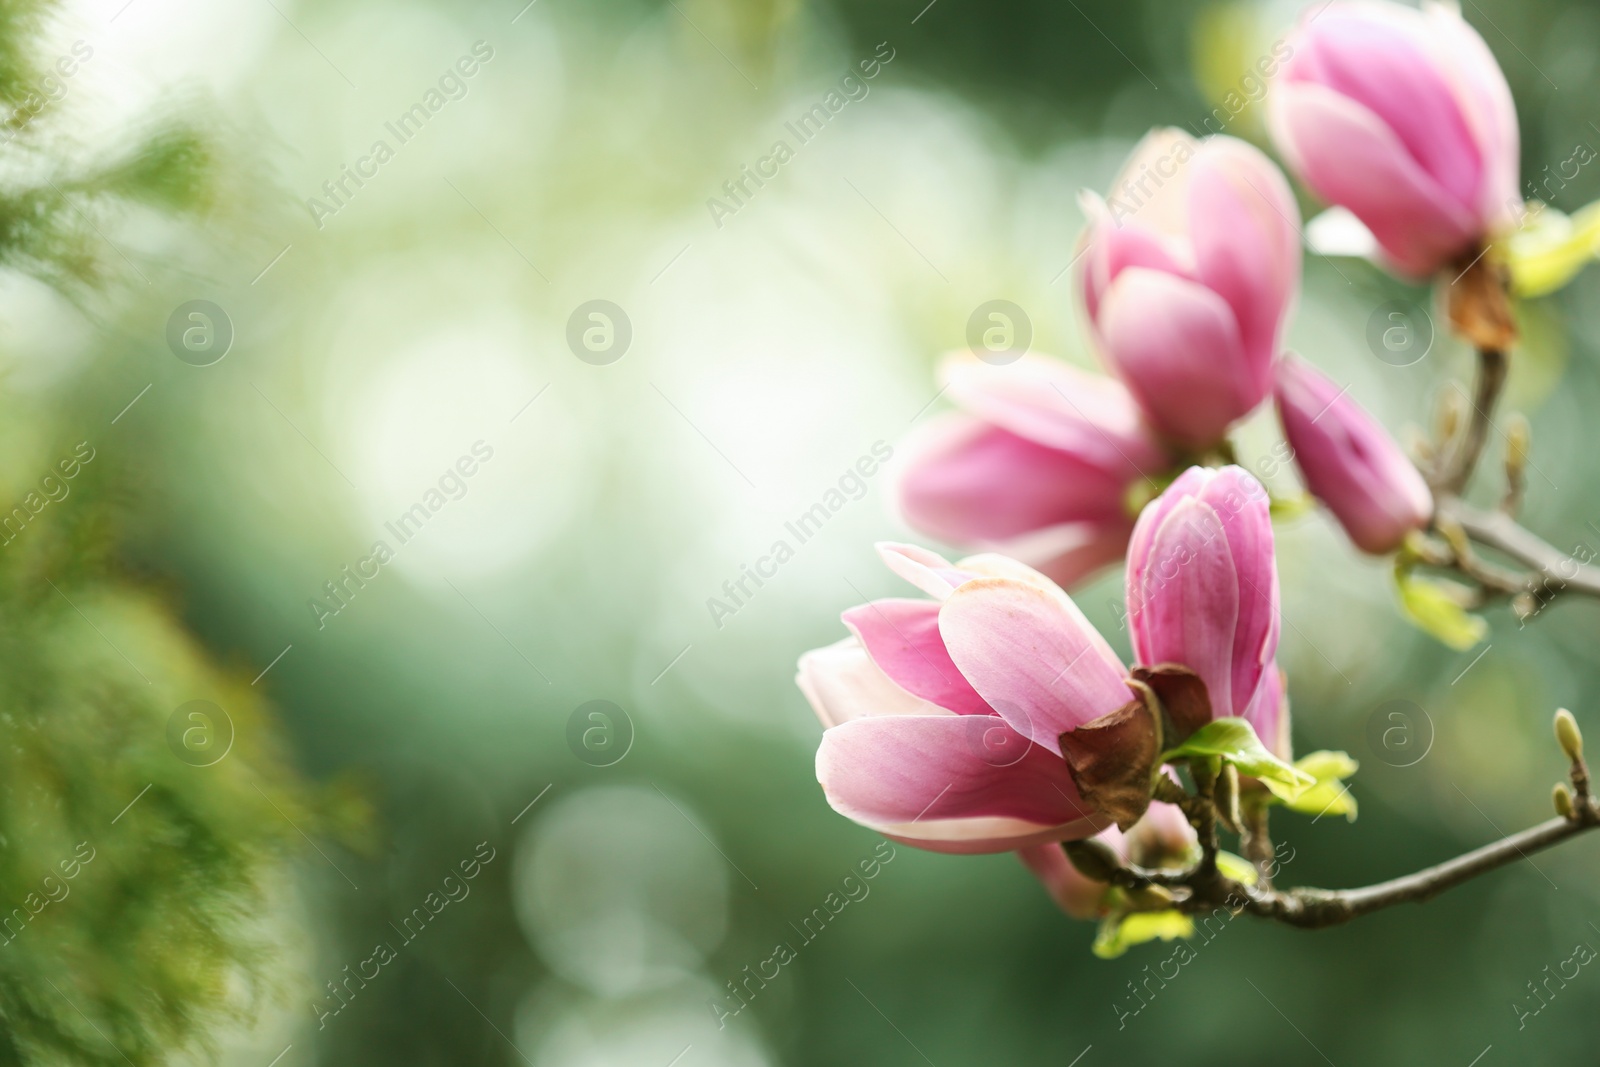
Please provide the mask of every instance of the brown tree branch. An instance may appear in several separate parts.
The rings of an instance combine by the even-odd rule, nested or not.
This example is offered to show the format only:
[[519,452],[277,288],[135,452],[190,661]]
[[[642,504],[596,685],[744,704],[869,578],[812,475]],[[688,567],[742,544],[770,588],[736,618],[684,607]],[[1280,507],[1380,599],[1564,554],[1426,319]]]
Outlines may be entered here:
[[1437,504],[1438,518],[1455,523],[1475,542],[1493,549],[1531,569],[1524,592],[1536,592],[1539,582],[1553,583],[1552,590],[1563,588],[1600,598],[1600,568],[1578,560],[1572,554],[1563,552],[1526,529],[1504,512],[1479,510],[1456,497],[1443,497]]
[[1450,495],[1459,494],[1470,480],[1483,450],[1492,421],[1492,415],[1507,376],[1507,356],[1502,349],[1480,348],[1476,386],[1467,428],[1459,446],[1453,451],[1436,485],[1437,492]]
[[[1270,867],[1257,861],[1262,876],[1251,886],[1224,875],[1217,867],[1216,823],[1210,786],[1216,777],[1210,765],[1195,766],[1197,790],[1185,804],[1200,838],[1202,857],[1190,867],[1176,871],[1155,871],[1111,861],[1103,878],[1132,894],[1150,897],[1132,910],[1175,909],[1191,915],[1225,908],[1306,929],[1337,925],[1397,904],[1424,902],[1455,886],[1599,827],[1600,803],[1590,794],[1590,775],[1583,756],[1583,740],[1573,717],[1563,708],[1555,716],[1555,735],[1569,762],[1569,778],[1577,795],[1570,795],[1562,785],[1552,795],[1559,816],[1443,862],[1403,876],[1368,886],[1339,890],[1309,887],[1275,890],[1266,876]],[[1247,819],[1245,848],[1259,853],[1266,844],[1266,819]]]
[[1183,911],[1196,912],[1243,901],[1243,911],[1305,929],[1337,925],[1396,904],[1423,902],[1450,888],[1600,826],[1600,812],[1592,802],[1575,809],[1573,817],[1557,817],[1447,861],[1395,879],[1360,888],[1333,890],[1305,887],[1282,891],[1257,888],[1226,880],[1208,892],[1198,892],[1178,905]]

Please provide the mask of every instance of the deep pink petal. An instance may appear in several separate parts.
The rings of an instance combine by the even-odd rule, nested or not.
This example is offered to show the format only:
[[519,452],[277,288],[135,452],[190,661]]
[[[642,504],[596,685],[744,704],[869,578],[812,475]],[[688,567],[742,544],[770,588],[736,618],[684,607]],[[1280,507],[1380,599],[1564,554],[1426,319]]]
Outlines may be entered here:
[[1368,553],[1385,554],[1397,548],[1410,531],[1423,527],[1433,512],[1433,498],[1424,479],[1386,430],[1352,398],[1327,377],[1301,359],[1286,356],[1277,369],[1277,398],[1280,421],[1308,489],[1328,506],[1357,546]]
[[1082,838],[1096,833],[1109,822],[1080,799],[1063,760],[1026,741],[996,716],[894,716],[856,719],[825,731],[817,756],[816,773],[829,802],[840,814],[907,844],[936,851],[963,853],[1009,851],[1045,842]]
[[1239,618],[1240,584],[1221,518],[1209,503],[1186,497],[1167,513],[1149,541],[1148,554],[1136,595],[1130,595],[1128,609],[1136,659],[1143,664],[1179,663],[1194,671],[1205,682],[1216,717],[1233,714],[1233,670],[1235,637]]
[[1217,443],[1231,423],[1248,413],[1262,399],[1231,308],[1219,295],[1201,285],[1145,268],[1131,268],[1120,273],[1102,303],[1099,325],[1109,361],[1149,413],[1158,430],[1175,441],[1198,449]]
[[1397,271],[1419,277],[1433,273],[1467,250],[1479,235],[1475,214],[1451,198],[1412,158],[1396,136],[1372,111],[1328,88],[1310,83],[1286,83],[1276,88],[1270,96],[1269,117],[1276,142],[1297,173],[1321,199],[1347,208],[1369,228]]
[[1280,597],[1269,497],[1261,483],[1236,465],[1217,469],[1198,498],[1211,505],[1221,520],[1238,583],[1239,616],[1235,629],[1232,675],[1233,713],[1241,712],[1277,652],[1281,622]]
[[992,710],[952,662],[939,629],[940,603],[931,600],[883,599],[846,610],[841,617],[863,646],[875,664],[894,682],[909,693],[958,714],[993,714]]
[[1123,706],[1132,698],[1123,664],[1070,598],[1059,591],[1003,577],[972,580],[956,590],[940,609],[940,629],[952,658],[972,685],[1012,727],[1052,754],[1059,755],[1059,735]]
[[1333,5],[1303,28],[1293,57],[1282,74],[1289,85],[1308,82],[1326,87],[1370,112],[1391,131],[1406,153],[1456,207],[1475,216],[1485,163],[1453,88],[1431,57],[1426,20],[1419,12],[1394,6]]
[[1142,510],[1130,539],[1125,580],[1125,592],[1129,613],[1130,631],[1136,650],[1140,639],[1136,629],[1145,617],[1133,609],[1142,596],[1144,571],[1150,563],[1151,547],[1155,534],[1168,514],[1182,501],[1198,494],[1211,478],[1209,468],[1192,466],[1185,470],[1154,500]]
[[1045,447],[971,417],[952,413],[937,420],[904,450],[906,457],[897,488],[901,508],[909,524],[933,537],[959,544],[992,545],[1020,535],[1066,522],[1120,518],[1128,482],[1069,453]]

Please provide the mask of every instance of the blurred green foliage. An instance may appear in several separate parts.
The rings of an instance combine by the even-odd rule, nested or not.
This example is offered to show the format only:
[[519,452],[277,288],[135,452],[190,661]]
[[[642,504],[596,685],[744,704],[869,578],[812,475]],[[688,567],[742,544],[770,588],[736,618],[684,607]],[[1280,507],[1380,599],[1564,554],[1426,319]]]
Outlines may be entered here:
[[[20,500],[82,440],[97,456],[1,553],[0,904],[21,902],[85,840],[96,858],[0,952],[0,1009],[12,1062],[160,1063],[203,1034],[224,1063],[303,1064],[906,1064],[1083,1061],[1470,1063],[1484,1048],[1531,1062],[1592,1057],[1587,973],[1519,1032],[1511,1005],[1597,921],[1592,842],[1579,842],[1430,902],[1318,935],[1232,922],[1125,1020],[1161,944],[1095,960],[1093,926],[1063,918],[1014,858],[898,855],[724,1030],[710,1009],[879,844],[825,807],[813,777],[816,725],[791,681],[796,654],[842,636],[836,612],[863,597],[906,594],[872,557],[872,540],[905,537],[879,478],[722,628],[703,604],[876,439],[898,445],[940,401],[930,375],[979,302],[1003,295],[1029,309],[1039,348],[1088,362],[1068,287],[1079,186],[1103,186],[1134,139],[1155,122],[1192,127],[1298,12],[1296,4],[699,0],[521,5],[136,4],[89,22],[98,57],[62,107],[20,125],[0,201],[4,373],[0,501]],[[1359,559],[1319,515],[1279,525],[1296,749],[1344,749],[1359,759],[1360,823],[1279,814],[1285,883],[1357,885],[1437,860],[1545,815],[1560,763],[1547,732],[1556,703],[1593,717],[1595,605],[1559,602],[1523,630],[1497,612],[1480,663],[1407,628],[1382,567]],[[1509,395],[1535,426],[1527,521],[1557,544],[1600,538],[1592,423],[1600,294],[1593,272],[1536,305]],[[1518,93],[1528,176],[1595,135],[1600,19],[1582,3],[1468,5]],[[1395,428],[1425,421],[1431,393],[1471,364],[1447,339],[1414,367],[1371,359],[1362,330],[1379,304],[1428,299],[1363,265],[1312,259],[1292,340]],[[497,52],[467,89],[319,229],[303,206],[478,39]],[[882,40],[895,63],[722,228],[703,205]],[[18,105],[55,49],[36,42],[53,24],[37,5],[0,5],[0,99]],[[565,340],[574,307],[614,299],[632,319],[633,347],[613,366],[580,363]],[[220,705],[238,732],[226,759],[196,768],[168,746],[168,719],[194,698]],[[234,346],[214,367],[179,361],[165,339],[175,307],[213,300],[232,321]],[[621,705],[634,733],[621,762],[596,767],[571,746],[569,717],[594,698]],[[496,457],[404,546],[386,529],[480,438]],[[381,537],[400,551],[323,626],[306,606]],[[498,857],[413,941],[396,930],[483,841]],[[94,115],[93,79],[150,105],[139,121],[78,141],[68,118]],[[1402,700],[1427,757],[1402,767],[1372,749],[1371,723]],[[1078,598],[1119,644],[1116,574]],[[1271,455],[1270,417],[1240,434],[1247,464]],[[1559,192],[1563,211],[1596,197],[1600,179],[1585,171]],[[381,942],[397,951],[376,977],[350,978]],[[378,833],[342,835],[371,804]],[[138,75],[184,89],[138,96]],[[1231,132],[1260,137],[1254,109]],[[349,1001],[325,1026],[314,1005]],[[323,786],[297,788],[287,763]]]

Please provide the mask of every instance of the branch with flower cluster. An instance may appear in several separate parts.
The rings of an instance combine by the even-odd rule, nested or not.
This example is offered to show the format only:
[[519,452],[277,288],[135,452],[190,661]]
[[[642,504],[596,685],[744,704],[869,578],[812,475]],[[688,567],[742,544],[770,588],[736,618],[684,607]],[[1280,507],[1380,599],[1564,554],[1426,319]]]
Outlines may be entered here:
[[[1132,903],[1117,918],[1142,911],[1170,911],[1188,915],[1226,907],[1305,929],[1336,925],[1401,903],[1422,903],[1453,887],[1600,826],[1600,803],[1591,795],[1589,774],[1582,752],[1582,737],[1571,714],[1562,708],[1555,717],[1557,740],[1570,762],[1569,783],[1558,783],[1552,792],[1556,817],[1441,863],[1381,883],[1343,890],[1301,887],[1283,891],[1273,889],[1267,876],[1273,851],[1267,847],[1252,869],[1230,864],[1234,877],[1224,872],[1215,827],[1220,818],[1213,789],[1204,785],[1210,772],[1201,771],[1196,792],[1176,797],[1196,832],[1201,855],[1181,869],[1149,869],[1125,862],[1096,840],[1067,843],[1065,853],[1082,878],[1129,893]],[[1244,833],[1264,842],[1264,819]]]
[[[815,765],[826,799],[839,813],[906,844],[948,854],[1015,851],[1069,916],[1101,920],[1095,953],[1110,957],[1141,941],[1192,934],[1194,916],[1221,908],[1299,927],[1324,927],[1435,894],[1600,826],[1576,720],[1561,710],[1555,728],[1571,771],[1553,795],[1557,817],[1433,867],[1372,886],[1337,890],[1273,885],[1285,862],[1269,828],[1274,809],[1355,818],[1354,760],[1343,752],[1292,753],[1287,677],[1277,664],[1281,619],[1271,500],[1262,483],[1288,462],[1360,552],[1393,560],[1402,607],[1415,623],[1458,649],[1480,642],[1487,624],[1470,611],[1504,598],[1525,622],[1563,589],[1600,597],[1600,571],[1519,525],[1530,439],[1524,419],[1493,422],[1517,340],[1512,296],[1546,292],[1581,268],[1594,234],[1537,235],[1517,192],[1517,123],[1508,85],[1483,40],[1450,7],[1333,0],[1299,25],[1270,105],[1272,134],[1291,171],[1366,234],[1379,265],[1409,280],[1439,279],[1453,330],[1479,352],[1476,388],[1467,402],[1446,402],[1437,434],[1414,463],[1384,427],[1328,376],[1282,347],[1302,268],[1299,204],[1281,170],[1258,149],[1234,138],[1155,130],[1141,142],[1107,196],[1084,194],[1087,225],[1075,263],[1083,311],[1109,376],[1040,357],[948,359],[941,392],[956,405],[907,448],[899,502],[909,523],[931,536],[988,550],[955,562],[913,545],[880,545],[885,564],[928,598],[879,600],[844,612],[849,637],[801,657],[797,682],[825,726]],[[1122,562],[1130,666],[1093,627],[1066,591]],[[1252,472],[1236,464],[1230,431],[1271,400],[1285,442]],[[1506,489],[1493,511],[1464,500],[1493,432],[1506,436]],[[1440,129],[1419,130],[1415,114],[1440,118]]]

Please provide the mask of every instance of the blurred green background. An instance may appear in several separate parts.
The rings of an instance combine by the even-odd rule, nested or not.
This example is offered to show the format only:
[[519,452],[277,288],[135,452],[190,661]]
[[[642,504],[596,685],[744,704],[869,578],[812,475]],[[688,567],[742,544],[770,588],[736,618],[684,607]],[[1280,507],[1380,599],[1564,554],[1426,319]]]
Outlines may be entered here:
[[[736,1017],[711,1011],[880,841],[828,810],[812,775],[818,726],[791,680],[798,653],[841,637],[840,609],[905,589],[876,562],[874,540],[915,538],[891,512],[892,461],[732,617],[712,620],[713,598],[879,441],[895,448],[942,407],[930,371],[981,302],[1006,298],[1027,310],[1036,349],[1090,362],[1070,287],[1080,188],[1103,188],[1150,125],[1200,126],[1221,106],[1229,133],[1266,143],[1248,72],[1299,15],[1298,3],[914,0],[506,0],[480,4],[265,0],[85,0],[47,18],[27,46],[36,64],[92,47],[48,112],[72,137],[11,158],[14,184],[178,118],[205,138],[210,191],[190,213],[134,206],[84,216],[102,280],[60,291],[15,257],[0,280],[5,440],[0,500],[19,500],[81,440],[97,450],[92,474],[0,551],[10,610],[0,658],[36,718],[12,718],[3,851],[44,818],[17,798],[31,768],[48,796],[92,795],[107,854],[40,923],[75,946],[61,964],[90,1000],[143,981],[133,964],[183,948],[179,920],[226,899],[220,942],[254,932],[240,964],[193,976],[197,998],[231,990],[242,967],[266,974],[256,1016],[205,1021],[213,1049],[131,1048],[132,1023],[105,1016],[61,1062],[173,1062],[674,1067],[1117,1062],[1446,1064],[1592,1061],[1600,976],[1585,971],[1519,1031],[1530,982],[1600,936],[1594,840],[1580,840],[1433,901],[1318,933],[1233,923],[1135,1017],[1129,990],[1171,947],[1093,959],[1093,927],[1064,918],[1013,856],[949,858],[906,849]],[[1545,817],[1560,765],[1547,725],[1558,703],[1597,724],[1596,606],[1560,601],[1524,629],[1498,611],[1487,648],[1456,654],[1405,625],[1386,573],[1314,513],[1278,528],[1296,749],[1344,748],[1360,759],[1358,824],[1279,816],[1288,883],[1350,885],[1397,875]],[[1527,523],[1562,548],[1600,545],[1592,412],[1599,404],[1600,271],[1529,307],[1507,399],[1535,428]],[[1529,182],[1600,140],[1600,10],[1580,2],[1467,0],[1517,94]],[[1425,322],[1432,300],[1361,263],[1310,257],[1291,341],[1397,430],[1426,423],[1433,394],[1471,372],[1469,353],[1443,335],[1411,366],[1380,360],[1365,340],[1369,318],[1399,300]],[[211,700],[238,735],[217,762],[183,758],[163,730],[188,700]],[[43,684],[106,692],[96,747],[37,734],[55,717]],[[878,73],[804,145],[785,128],[872,58]],[[144,779],[194,803],[202,840],[136,806],[107,825]],[[65,830],[4,863],[5,892],[19,900],[53,864]],[[1241,430],[1242,461],[1285,490],[1270,412]],[[1120,575],[1107,575],[1078,598],[1120,650]],[[740,204],[722,190],[782,138],[794,156]],[[115,908],[136,892],[155,915],[151,942],[116,943]],[[1540,194],[1566,211],[1600,196],[1600,167]],[[582,347],[594,300],[612,303],[610,350]],[[1409,714],[1400,750],[1376,743],[1396,706]],[[145,605],[140,615],[78,609],[116,596]],[[26,992],[42,974],[4,961],[5,979]],[[419,501],[431,515],[400,538],[391,527]],[[420,101],[430,117],[399,135],[390,127]]]

